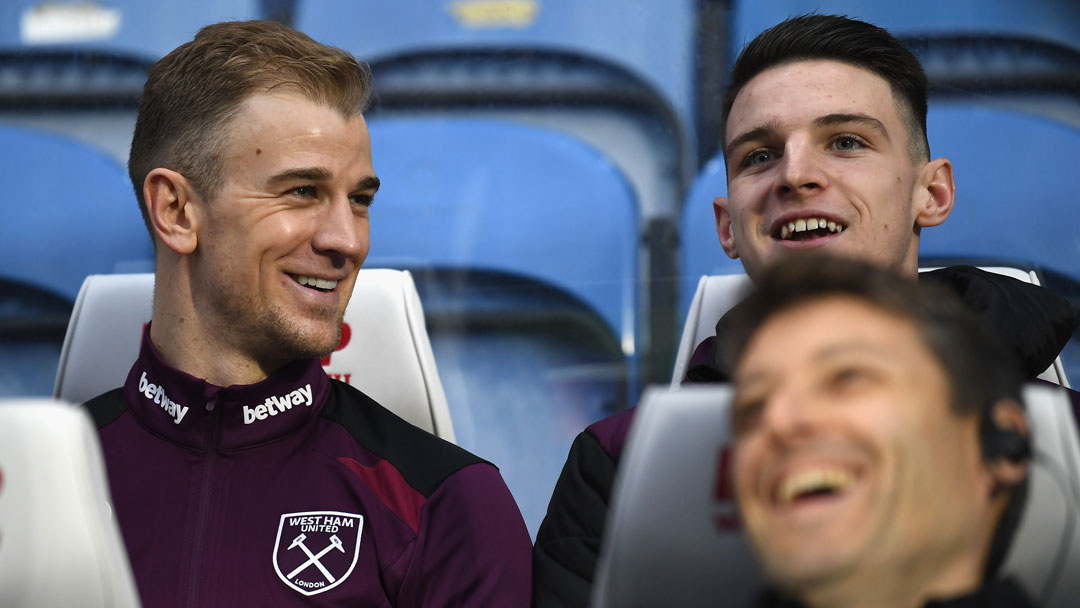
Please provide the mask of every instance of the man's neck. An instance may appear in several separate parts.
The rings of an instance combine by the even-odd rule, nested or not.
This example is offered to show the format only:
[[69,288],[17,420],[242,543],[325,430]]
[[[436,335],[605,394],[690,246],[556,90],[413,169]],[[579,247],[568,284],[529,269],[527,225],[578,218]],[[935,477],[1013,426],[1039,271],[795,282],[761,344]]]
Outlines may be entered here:
[[191,300],[171,294],[165,297],[155,287],[155,294],[150,335],[150,339],[158,353],[167,364],[188,374],[219,386],[245,385],[262,381],[289,361],[262,361],[220,339],[226,332],[218,331],[206,324],[205,320],[189,308],[180,303]]

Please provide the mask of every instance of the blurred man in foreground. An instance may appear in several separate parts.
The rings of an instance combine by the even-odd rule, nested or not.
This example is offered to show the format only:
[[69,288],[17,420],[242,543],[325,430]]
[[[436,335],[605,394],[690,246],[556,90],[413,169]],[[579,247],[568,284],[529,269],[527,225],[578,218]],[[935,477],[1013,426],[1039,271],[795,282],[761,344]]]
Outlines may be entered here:
[[371,94],[368,69],[342,50],[322,45],[280,23],[253,21],[210,25],[151,67],[140,104],[129,164],[130,174],[157,253],[152,321],[125,385],[87,403],[100,430],[115,509],[145,606],[519,606],[528,604],[530,584],[529,537],[520,513],[495,467],[460,448],[413,427],[349,385],[328,378],[318,360],[338,345],[344,312],[369,245],[369,210],[378,186],[363,111]]
[[761,606],[803,605],[817,608],[851,606],[917,608],[935,600],[934,606],[1032,606],[1018,585],[995,577],[1022,507],[1030,448],[1026,420],[1019,398],[1021,378],[1007,350],[953,295],[860,262],[812,256],[779,264],[760,278],[729,339],[736,364],[732,417],[735,491],[747,532],[775,590],[761,598]]

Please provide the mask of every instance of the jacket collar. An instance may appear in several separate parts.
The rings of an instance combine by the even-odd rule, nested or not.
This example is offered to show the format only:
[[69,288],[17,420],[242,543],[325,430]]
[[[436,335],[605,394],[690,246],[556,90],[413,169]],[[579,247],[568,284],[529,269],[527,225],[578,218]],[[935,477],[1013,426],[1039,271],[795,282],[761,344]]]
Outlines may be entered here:
[[144,332],[139,356],[128,375],[124,388],[125,399],[129,409],[142,425],[163,438],[192,448],[225,450],[238,449],[274,440],[299,430],[319,413],[329,393],[330,382],[318,359],[297,360],[284,366],[266,379],[256,384],[221,387],[190,375],[165,363],[150,342],[148,326]]

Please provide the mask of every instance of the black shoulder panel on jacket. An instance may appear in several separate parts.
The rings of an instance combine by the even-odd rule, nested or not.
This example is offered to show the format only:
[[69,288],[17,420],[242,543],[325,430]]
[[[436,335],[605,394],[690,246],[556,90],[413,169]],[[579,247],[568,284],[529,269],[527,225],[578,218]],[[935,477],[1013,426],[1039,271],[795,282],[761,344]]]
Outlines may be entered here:
[[337,380],[331,380],[331,392],[320,415],[342,425],[357,442],[394,466],[402,475],[407,483],[426,497],[430,496],[449,475],[470,464],[488,462],[457,446],[407,422],[352,386]]
[[99,430],[110,424],[120,417],[126,411],[127,407],[123,395],[123,388],[118,388],[102,394],[85,403],[84,406],[89,412],[96,426]]

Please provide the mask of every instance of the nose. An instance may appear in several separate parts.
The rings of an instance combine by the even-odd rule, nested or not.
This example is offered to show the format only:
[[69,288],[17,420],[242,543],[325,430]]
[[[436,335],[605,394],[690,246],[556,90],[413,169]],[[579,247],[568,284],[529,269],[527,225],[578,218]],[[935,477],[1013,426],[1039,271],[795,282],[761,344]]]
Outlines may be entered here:
[[813,404],[797,390],[785,389],[774,394],[765,405],[762,413],[761,426],[771,441],[786,445],[812,433],[814,426]]
[[347,261],[366,253],[368,234],[367,219],[355,213],[352,203],[346,195],[335,198],[323,207],[324,211],[318,219],[318,226],[313,239],[313,247],[319,252],[331,256],[335,266],[339,267]]
[[776,188],[779,195],[786,196],[806,196],[824,188],[827,184],[827,174],[822,164],[823,160],[821,156],[810,142],[795,139],[788,142],[785,147]]

